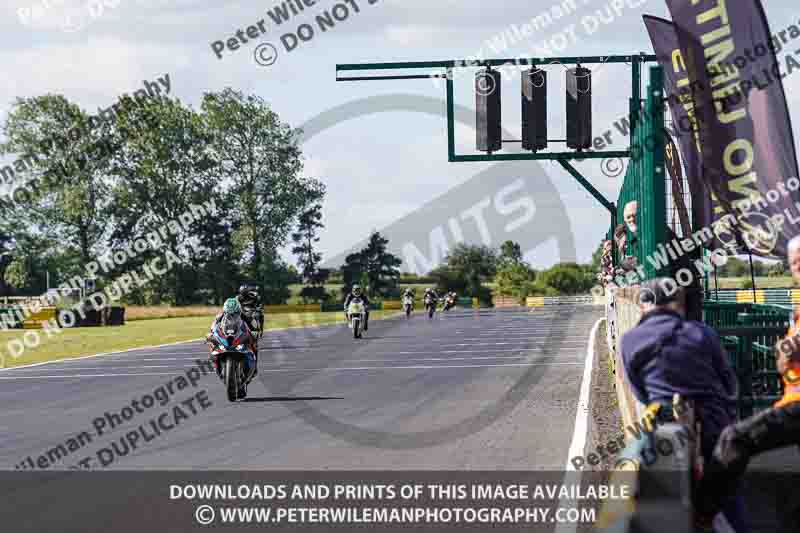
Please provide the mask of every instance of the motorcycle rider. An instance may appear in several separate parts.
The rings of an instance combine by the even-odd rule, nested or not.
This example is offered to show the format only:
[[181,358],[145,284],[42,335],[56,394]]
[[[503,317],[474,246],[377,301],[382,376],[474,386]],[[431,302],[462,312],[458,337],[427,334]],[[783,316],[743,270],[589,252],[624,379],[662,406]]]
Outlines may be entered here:
[[[239,301],[235,298],[228,298],[223,305],[223,311],[216,316],[211,326],[210,331],[206,338],[206,343],[213,346],[216,342],[213,340],[214,334],[214,330],[221,325],[223,329],[229,326],[233,326],[237,331],[240,324],[245,328],[245,343],[252,349],[254,356],[254,365],[255,367],[250,380],[257,374],[258,357],[257,350],[257,342],[245,320],[242,315],[242,309]],[[217,368],[218,375],[221,369]]]
[[438,301],[439,297],[436,291],[432,287],[428,287],[425,291],[423,298],[423,302],[424,301],[426,297],[430,296],[432,300],[432,302],[434,306],[435,307]]
[[446,311],[454,307],[455,307],[456,295],[457,294],[453,291],[452,291],[446,294],[446,296],[445,305],[442,311]]
[[401,301],[403,301],[407,298],[410,298],[412,307],[413,307],[415,294],[412,288],[406,288],[403,292],[402,294]]
[[363,330],[368,331],[369,311],[369,306],[370,304],[367,295],[362,290],[359,284],[353,284],[351,291],[347,296],[344,302],[344,306],[345,314],[348,319],[347,312],[350,302],[355,298],[360,298],[364,306],[365,312],[364,325]]
[[256,286],[244,284],[239,287],[238,293],[236,298],[241,306],[243,318],[253,334],[262,333],[264,323],[263,306]]

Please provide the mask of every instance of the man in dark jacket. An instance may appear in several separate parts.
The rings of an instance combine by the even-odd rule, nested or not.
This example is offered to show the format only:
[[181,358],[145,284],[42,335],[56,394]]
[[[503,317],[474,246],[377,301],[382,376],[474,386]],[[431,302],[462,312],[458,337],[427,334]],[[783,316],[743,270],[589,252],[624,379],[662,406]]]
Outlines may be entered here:
[[640,289],[640,304],[643,314],[638,324],[623,336],[621,346],[626,373],[636,398],[645,405],[656,401],[670,406],[675,393],[694,401],[703,420],[704,436],[712,440],[704,444],[704,451],[710,455],[717,437],[724,427],[736,419],[737,378],[715,330],[700,322],[685,320],[684,291],[666,277],[646,282]]
[[[709,461],[720,434],[726,426],[736,420],[737,377],[715,331],[703,323],[685,319],[685,302],[683,290],[667,277],[645,282],[640,289],[640,307],[643,314],[638,324],[624,335],[621,341],[621,349],[626,375],[636,398],[644,404],[660,403],[668,408],[660,411],[670,411],[674,394],[678,394],[694,403],[701,425],[701,448],[705,462]],[[735,531],[743,531],[742,506],[739,498],[733,498],[724,506],[723,514]]]

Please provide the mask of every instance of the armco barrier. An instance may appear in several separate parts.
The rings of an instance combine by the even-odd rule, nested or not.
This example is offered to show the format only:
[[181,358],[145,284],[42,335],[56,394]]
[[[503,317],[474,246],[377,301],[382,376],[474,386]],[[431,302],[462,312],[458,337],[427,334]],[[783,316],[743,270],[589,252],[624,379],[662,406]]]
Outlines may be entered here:
[[515,297],[511,296],[493,296],[493,303],[495,307],[514,307],[519,306],[519,299]]
[[42,323],[55,319],[57,311],[56,307],[43,307],[38,311],[29,315],[23,323],[23,328],[28,329],[42,328]]
[[796,289],[786,287],[782,288],[772,288],[756,289],[755,294],[755,301],[752,289],[711,289],[709,295],[711,300],[723,302],[755,303],[781,305],[793,305],[800,304],[800,289]]
[[578,295],[574,296],[542,297],[528,297],[526,300],[526,306],[531,307],[535,307],[551,305],[603,305],[603,302],[598,302],[593,295]]

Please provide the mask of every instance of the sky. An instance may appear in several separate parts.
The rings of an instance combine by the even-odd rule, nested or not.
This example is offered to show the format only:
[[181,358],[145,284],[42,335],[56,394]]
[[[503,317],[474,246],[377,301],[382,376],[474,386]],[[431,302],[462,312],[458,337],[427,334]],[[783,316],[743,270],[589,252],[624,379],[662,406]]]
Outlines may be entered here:
[[[59,92],[93,113],[114,103],[122,93],[131,93],[169,74],[170,94],[197,108],[204,92],[230,87],[262,96],[286,123],[315,130],[303,139],[304,173],[325,183],[328,190],[323,206],[325,227],[319,245],[326,259],[334,260],[363,241],[370,231],[388,229],[406,241],[391,243],[408,265],[434,265],[459,238],[497,247],[510,234],[522,241],[526,259],[539,268],[565,260],[588,262],[609,225],[608,212],[557,164],[549,162],[526,162],[522,165],[448,162],[443,85],[429,79],[357,82],[336,82],[336,63],[653,53],[641,15],[669,16],[664,0],[493,0],[305,0],[269,1],[131,0],[4,0],[0,17],[3,73],[0,82],[0,118],[15,98]],[[626,64],[593,66],[593,136],[612,130],[613,149],[628,147],[612,124],[627,114],[631,68]],[[564,138],[564,65],[549,66],[549,138]],[[503,84],[503,127],[511,138],[520,139],[519,67],[512,68]],[[794,0],[764,0],[772,32],[800,21],[800,8]],[[597,163],[585,162],[576,166],[608,200],[616,201],[623,177],[606,177]],[[471,68],[456,72],[455,101],[469,112],[474,108]],[[795,131],[800,123],[800,75],[784,81]],[[457,152],[474,153],[475,133],[469,118],[456,126]],[[292,16],[278,25],[272,17],[278,8]],[[317,18],[328,13],[334,25],[321,28]],[[539,24],[527,37],[521,30],[524,24]],[[222,44],[232,38],[238,42],[236,51]],[[520,149],[511,144],[502,151],[512,153]],[[246,43],[235,36],[242,29]]]

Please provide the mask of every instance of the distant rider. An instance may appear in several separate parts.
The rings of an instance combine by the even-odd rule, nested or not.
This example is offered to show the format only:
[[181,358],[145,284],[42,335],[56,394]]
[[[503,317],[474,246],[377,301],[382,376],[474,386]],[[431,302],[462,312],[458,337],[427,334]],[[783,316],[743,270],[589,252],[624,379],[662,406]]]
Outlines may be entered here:
[[368,331],[369,311],[369,306],[370,304],[367,295],[363,291],[359,284],[354,284],[350,292],[347,296],[344,302],[344,308],[346,316],[350,302],[355,298],[360,298],[364,306],[365,311],[364,328],[363,326],[364,331]]
[[423,302],[428,297],[432,298],[432,302],[434,306],[435,307],[436,307],[439,297],[437,293],[433,288],[429,287],[430,288],[426,288],[423,298]]
[[[222,312],[216,316],[211,326],[210,331],[206,338],[206,343],[213,345],[217,343],[214,340],[215,331],[219,325],[223,330],[231,327],[238,332],[240,328],[244,328],[245,332],[245,344],[249,346],[253,352],[255,367],[250,380],[257,374],[257,363],[258,359],[257,348],[257,342],[242,315],[242,309],[237,298],[230,298],[225,301]],[[217,368],[218,374],[221,369]]]
[[448,293],[447,292],[445,304],[443,311],[446,311],[454,307],[455,307],[456,295],[457,297],[456,292],[452,291]]

